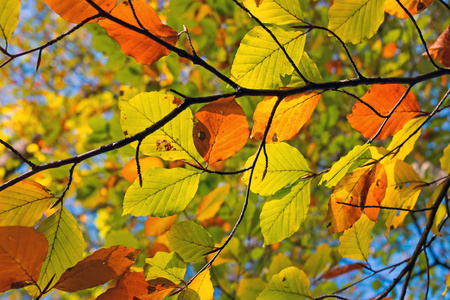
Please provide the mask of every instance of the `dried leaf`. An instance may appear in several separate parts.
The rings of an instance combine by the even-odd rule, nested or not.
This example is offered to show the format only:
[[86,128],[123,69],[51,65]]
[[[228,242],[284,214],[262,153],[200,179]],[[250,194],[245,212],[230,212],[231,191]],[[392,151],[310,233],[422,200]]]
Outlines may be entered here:
[[194,143],[198,151],[205,160],[210,164],[215,162],[224,160],[236,153],[246,144],[249,134],[248,123],[244,111],[236,101],[235,102],[234,97],[223,98],[209,104],[201,108],[195,115],[194,128],[193,133]]
[[[439,62],[446,67],[450,67],[450,24],[444,31],[437,39],[429,48],[430,56],[431,54],[432,58]],[[421,54],[426,56],[426,53]]]
[[145,280],[144,276],[142,272],[125,272],[118,281],[115,287],[109,289],[104,293],[95,299],[98,300],[131,300],[143,298],[141,297],[148,294],[147,289],[149,285]]
[[[399,84],[391,84],[387,85],[373,85],[365,95],[361,99],[382,115],[385,116],[393,109],[406,90],[406,88]],[[420,108],[418,102],[410,91],[397,108],[386,123],[381,132],[376,138],[381,140],[394,135],[397,132],[402,129],[403,125],[420,113]],[[375,114],[369,107],[358,101],[353,107],[352,114],[347,115],[347,119],[352,127],[359,132],[366,138],[372,138],[378,131],[385,119]]]
[[[73,0],[69,1],[53,0],[44,0],[48,6],[65,20],[72,23],[79,24],[84,20],[97,14],[99,12],[85,0]],[[110,12],[116,4],[116,0],[92,0],[106,12]],[[96,20],[93,20],[88,23],[96,22]]]
[[132,248],[127,248],[123,246],[113,246],[106,249],[105,248],[98,250],[78,263],[73,267],[66,270],[57,283],[55,287],[57,289],[69,292],[73,292],[97,286],[121,275],[134,263],[134,260],[140,251]]
[[[99,21],[100,26],[106,30],[109,36],[119,43],[123,52],[127,55],[134,57],[137,62],[143,64],[151,64],[170,53],[170,50],[149,38],[139,33],[124,27],[107,19]],[[179,38],[178,33],[168,26],[163,24],[151,6],[141,1],[133,1],[133,6],[138,19],[145,29],[157,37],[174,46]],[[124,1],[112,10],[111,15],[139,28],[140,27],[129,5],[128,1]]]

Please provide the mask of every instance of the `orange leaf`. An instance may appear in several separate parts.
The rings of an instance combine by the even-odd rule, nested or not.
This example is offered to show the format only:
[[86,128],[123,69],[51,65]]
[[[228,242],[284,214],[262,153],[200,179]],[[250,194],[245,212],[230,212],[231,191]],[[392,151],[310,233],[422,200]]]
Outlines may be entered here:
[[144,228],[145,236],[157,236],[163,234],[169,230],[172,225],[176,222],[177,216],[178,215],[172,215],[174,216],[164,217],[166,218],[153,217],[149,216],[146,221],[144,225]]
[[[429,6],[433,0],[402,0],[400,1],[407,10],[413,15],[418,14]],[[385,7],[384,11],[389,14],[395,16],[399,18],[403,18],[405,19],[409,17],[397,2],[396,0],[385,0]]]
[[[437,39],[429,48],[430,55],[437,61],[439,62],[446,67],[450,67],[450,24],[444,31]],[[421,54],[426,56],[426,53]]]
[[104,293],[95,299],[98,300],[129,300],[140,299],[142,296],[147,295],[147,288],[149,285],[146,281],[144,276],[142,272],[125,272],[118,281],[115,287],[109,289]]
[[[313,112],[316,107],[321,96],[316,93],[309,93],[307,94],[300,94],[287,97],[281,102],[277,108],[266,139],[267,143],[276,142],[280,142],[286,140],[292,139],[300,130],[310,118]],[[252,138],[258,140],[262,140],[270,116],[274,106],[278,99],[277,97],[265,97],[257,106],[253,116],[254,124],[252,131]]]
[[222,98],[201,108],[195,115],[195,123],[193,133],[194,143],[197,149],[202,156],[209,164],[226,159],[239,151],[247,142],[249,134],[248,123],[244,111],[235,100],[233,95],[233,97]]
[[394,56],[397,49],[397,46],[395,42],[389,42],[391,43],[387,43],[383,48],[381,56],[384,58],[391,58]]
[[354,263],[352,264],[346,265],[334,268],[326,272],[323,276],[323,278],[328,279],[334,278],[352,271],[355,270],[359,270],[364,268],[365,266],[364,264],[360,263]]
[[8,227],[0,227],[0,293],[10,289],[17,289],[37,282],[41,269],[42,264],[47,255],[48,246],[48,242],[43,234],[30,227],[12,226]]
[[208,194],[202,197],[202,199],[197,208],[196,219],[201,222],[212,218],[216,215],[224,201],[226,196],[230,193],[230,185],[228,184],[223,186],[218,187],[212,191]]
[[[95,8],[90,5],[87,1],[83,0],[44,0],[48,6],[65,20],[72,23],[79,24],[84,20],[97,14],[98,12]],[[116,4],[116,0],[94,0],[95,3],[102,8],[105,12],[110,12]],[[96,22],[96,20],[92,20],[88,23]]]
[[[406,88],[399,84],[391,84],[389,85],[373,85],[365,95],[361,99],[369,105],[379,113],[384,116],[388,115],[391,110],[395,106],[406,90]],[[381,132],[376,138],[381,140],[394,135],[397,132],[410,120],[420,113],[420,108],[418,102],[410,91],[403,101],[397,108],[386,123]],[[347,119],[352,127],[359,132],[366,138],[372,138],[380,128],[385,119],[377,115],[368,107],[358,100],[353,107],[352,114],[347,115]]]
[[[387,176],[383,165],[378,163],[370,168],[360,168],[346,175],[336,186],[328,206],[327,218],[330,222],[328,229],[330,233],[334,233],[343,231],[351,227],[361,216],[364,211],[371,221],[376,221],[380,208],[363,208],[366,206],[379,206],[384,198],[387,185]],[[344,203],[351,205],[341,204]]]
[[[120,44],[122,50],[125,54],[133,57],[138,63],[145,64],[151,64],[170,53],[168,49],[149,38],[141,34],[120,25],[107,19],[99,21],[100,26],[104,28],[110,36]],[[141,1],[134,0],[133,5],[137,17],[144,28],[157,37],[172,45],[176,44],[179,38],[177,32],[167,25],[163,24],[151,6]],[[129,5],[128,1],[124,1],[114,8],[111,13],[115,17],[120,19],[139,28],[139,26]]]
[[148,289],[149,295],[146,296],[141,299],[145,300],[161,300],[165,298],[173,289],[177,287],[178,286],[169,280],[164,278],[155,278],[157,279],[150,280],[148,281],[149,285]]
[[[132,183],[135,181],[138,176],[137,170],[136,161],[137,160],[133,159],[132,160],[125,164],[123,168],[120,173],[121,174],[123,178]],[[164,165],[161,159],[156,157],[145,157],[139,159],[140,166],[141,170],[141,174],[142,173],[151,168],[156,167],[164,167]]]
[[55,287],[57,289],[69,292],[73,292],[97,286],[105,283],[110,280],[119,276],[125,272],[134,262],[134,260],[140,251],[132,248],[127,248],[124,246],[112,246],[112,247],[100,249],[79,262],[73,267],[66,270],[57,283]]

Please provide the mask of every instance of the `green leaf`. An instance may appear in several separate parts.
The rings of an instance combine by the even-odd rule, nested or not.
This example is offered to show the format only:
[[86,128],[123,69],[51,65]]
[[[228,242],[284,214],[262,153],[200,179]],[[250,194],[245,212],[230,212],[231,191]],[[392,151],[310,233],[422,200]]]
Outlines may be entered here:
[[[273,89],[282,85],[281,77],[292,74],[295,71],[283,52],[267,31],[260,27],[256,27],[248,32],[242,41],[238,50],[232,66],[231,73],[236,82],[242,86],[248,88],[269,89]],[[285,49],[295,64],[298,65],[302,56],[305,43],[306,35],[300,31],[286,31],[279,27],[270,27],[271,32],[275,35],[280,43]]]
[[387,149],[392,150],[401,145],[405,140],[409,138],[408,141],[403,144],[396,154],[394,158],[402,160],[413,150],[415,143],[421,134],[421,130],[419,130],[410,138],[409,137],[413,134],[413,132],[419,128],[423,125],[427,118],[426,115],[422,117],[416,118],[409,121],[403,126],[403,128],[394,135],[392,140]]
[[328,244],[322,244],[318,246],[316,251],[313,255],[309,256],[302,268],[309,277],[314,278],[318,275],[326,270],[333,262],[332,254],[333,250]]
[[[83,257],[83,252],[86,246],[82,233],[74,218],[67,209],[62,208],[43,221],[37,229],[40,232],[47,238],[49,244],[49,248],[46,259],[42,265],[42,267],[38,282],[40,287],[44,287],[54,275],[53,283],[56,283],[62,274],[69,268],[77,264]],[[34,286],[29,288],[33,291],[38,292]]]
[[33,181],[28,180],[24,180],[0,192],[0,226],[14,226],[12,225],[31,227],[35,225],[37,221],[41,218],[43,214],[50,206],[50,205],[55,198],[45,187]]
[[129,231],[121,230],[113,230],[108,233],[105,238],[105,243],[103,247],[108,248],[115,245],[122,245],[129,248],[139,249],[139,243],[135,236],[130,232]]
[[301,180],[295,184],[295,185],[279,191],[264,204],[260,217],[261,223],[261,230],[264,237],[265,244],[274,244],[290,236],[298,230],[303,222],[306,218],[310,204],[310,180]]
[[[259,156],[255,168],[251,184],[251,192],[261,195],[273,195],[279,190],[287,185],[292,184],[302,177],[311,173],[307,162],[301,153],[296,148],[291,146],[286,143],[280,143],[276,144],[266,144],[266,151],[268,158],[268,164],[266,170],[266,159],[263,151]],[[250,172],[246,172],[242,179],[248,185]],[[254,159],[254,155],[247,160],[245,167],[250,167]]]
[[303,16],[299,1],[285,0],[264,0],[257,8],[257,6],[254,0],[244,0],[245,5],[249,11],[263,23],[271,23],[277,25],[285,25],[298,23],[302,22]]
[[[319,82],[323,79],[318,68],[314,61],[310,58],[306,52],[304,52],[302,56],[299,64],[298,67],[300,71],[309,81],[314,82]],[[298,74],[294,72],[290,81],[288,85],[286,86],[291,87],[298,87],[303,86],[306,84],[305,83]]]
[[146,281],[159,278],[164,278],[169,280],[176,284],[178,284],[184,280],[184,275],[186,271],[186,264],[177,253],[173,252],[169,253],[165,252],[157,252],[153,258],[148,258],[144,261],[149,265],[147,272]]
[[335,0],[329,11],[329,23],[328,28],[340,37],[345,42],[350,42],[354,44],[358,44],[374,35],[384,20],[384,4],[385,0]]
[[11,38],[14,31],[15,30],[19,20],[19,16],[21,4],[21,0],[1,0],[0,3],[0,37],[7,41]]
[[238,297],[238,299],[256,299],[257,295],[263,291],[267,284],[261,278],[257,277],[258,278],[244,278],[238,282],[237,288],[236,290],[236,294]]
[[372,240],[372,230],[376,222],[371,221],[364,213],[357,222],[355,222],[352,228],[346,230],[343,235],[339,238],[340,244],[339,249],[339,253],[344,257],[364,261],[368,261],[369,250],[370,244]]
[[310,282],[308,278],[305,273],[301,270],[295,267],[288,267],[282,271],[278,274],[273,276],[269,282],[266,288],[258,295],[257,300],[271,300],[276,299],[291,300],[310,298],[311,293],[310,290]]
[[370,157],[370,153],[368,152],[369,146],[368,144],[355,146],[348,154],[342,157],[338,161],[334,163],[329,171],[325,174],[323,176],[319,184],[324,184],[328,187],[332,187],[336,185],[347,173],[351,172],[362,165],[368,161]]
[[440,160],[440,164],[442,169],[448,173],[450,173],[450,144],[444,149],[443,154],[443,155]]
[[188,170],[181,168],[167,169],[157,167],[147,170],[142,174],[143,184],[141,188],[138,179],[130,186],[126,192],[123,205],[124,210],[123,215],[130,214],[134,216],[145,216],[150,215],[156,217],[165,217],[173,215],[184,210],[188,204],[194,197],[198,187],[200,174],[197,172]]
[[172,226],[170,230],[167,234],[167,236],[169,243],[169,248],[173,251],[177,252],[186,262],[195,262],[206,255],[208,253],[215,249],[214,245],[214,241],[211,235],[201,226],[192,221],[183,221]]
[[269,280],[275,275],[282,271],[284,269],[288,267],[293,265],[292,261],[286,255],[282,253],[277,253],[279,254],[274,255],[271,262],[268,270],[265,276]]
[[[170,122],[144,139],[141,144],[140,151],[147,156],[158,156],[165,160],[171,161],[184,159],[198,163],[201,158],[196,149],[192,138],[193,126],[193,118],[192,113],[188,108]],[[153,125],[177,107],[180,100],[171,95],[155,92],[141,93],[128,100],[122,100],[120,103],[122,129],[127,136],[133,135],[140,132]],[[132,144],[136,148],[137,142]]]

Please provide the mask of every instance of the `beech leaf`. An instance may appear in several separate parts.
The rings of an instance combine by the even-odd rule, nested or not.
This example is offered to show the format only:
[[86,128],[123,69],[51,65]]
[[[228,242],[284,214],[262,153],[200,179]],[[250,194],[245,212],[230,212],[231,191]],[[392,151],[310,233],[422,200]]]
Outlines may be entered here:
[[19,20],[19,16],[21,4],[21,0],[2,0],[0,3],[0,37],[7,41],[11,38],[17,26]]
[[151,266],[147,270],[146,280],[150,280],[160,278],[164,278],[176,284],[183,282],[184,277],[186,270],[186,264],[179,255],[175,252],[167,253],[163,252],[159,252],[152,258],[148,258],[144,261]]
[[211,279],[210,270],[206,269],[194,279],[187,289],[184,290],[180,293],[179,300],[190,300],[194,299],[201,300],[213,300],[214,288]]
[[[65,20],[72,23],[78,24],[88,18],[98,14],[98,11],[85,0],[69,0],[71,1],[63,0],[44,0],[47,5],[55,12],[59,15]],[[108,13],[112,10],[116,3],[116,0],[93,0],[98,6]],[[96,20],[92,20],[88,23],[96,22]]]
[[258,295],[257,300],[289,299],[299,299],[310,298],[311,294],[310,289],[310,282],[306,274],[301,270],[295,267],[288,267],[272,277],[269,282],[265,289]]
[[339,251],[340,254],[345,257],[363,261],[368,261],[369,249],[372,238],[372,230],[376,222],[371,221],[366,215],[362,215],[360,219],[353,225],[353,227],[345,231],[343,235],[339,239],[340,242]]
[[[444,31],[437,39],[428,49],[432,58],[439,62],[446,67],[450,67],[450,24]],[[426,53],[421,54],[426,56]]]
[[174,216],[164,217],[166,218],[155,217],[149,216],[146,221],[144,225],[144,230],[145,236],[158,236],[163,234],[169,230],[171,226],[175,223],[177,219],[177,215],[172,215]]
[[[400,0],[403,6],[413,15],[417,14],[424,10],[431,4],[433,0]],[[397,2],[396,0],[385,0],[385,5],[384,10],[385,12],[398,18],[402,18],[405,19],[410,17],[408,15]]]
[[[125,164],[123,168],[120,173],[121,174],[123,178],[132,183],[138,178],[136,159],[132,159],[132,160]],[[163,168],[164,164],[161,159],[160,159],[156,157],[144,157],[139,159],[140,170],[141,172],[142,173],[151,168],[155,167],[159,167]]]
[[296,1],[286,0],[264,0],[264,4],[262,0],[245,0],[243,1],[248,10],[253,13],[261,22],[266,23],[280,25],[278,26],[299,23],[301,23],[303,18],[303,14],[300,6],[300,2]]
[[125,272],[120,278],[117,282],[115,287],[109,289],[105,292],[96,298],[96,300],[123,300],[128,300],[141,299],[143,296],[148,294],[147,288],[149,285],[146,280],[142,272]]

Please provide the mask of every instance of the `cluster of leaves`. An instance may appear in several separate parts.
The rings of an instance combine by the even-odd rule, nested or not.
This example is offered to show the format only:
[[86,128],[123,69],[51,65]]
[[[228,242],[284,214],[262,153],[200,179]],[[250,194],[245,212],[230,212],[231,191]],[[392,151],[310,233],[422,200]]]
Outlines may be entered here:
[[[36,18],[19,23],[20,0],[0,0],[0,31],[5,43],[0,49],[5,58],[0,70],[9,75],[3,79],[11,88],[0,115],[2,152],[0,158],[0,291],[23,288],[36,299],[56,290],[102,299],[196,299],[229,298],[251,299],[324,298],[361,298],[369,281],[376,299],[416,292],[415,286],[424,287],[423,295],[442,293],[448,283],[441,279],[450,268],[449,241],[445,241],[450,181],[449,110],[450,25],[430,20],[445,20],[450,8],[444,1],[385,0],[317,2],[273,0],[172,1],[112,0],[45,0],[49,8],[37,3]],[[33,36],[14,34],[18,23],[24,32],[38,23],[57,23],[42,34],[43,46],[32,46]],[[79,89],[67,82],[69,68],[78,68],[77,80],[85,80]],[[67,42],[66,49],[49,52],[48,47]],[[92,47],[105,55],[85,48],[87,39],[92,38]],[[392,283],[384,273],[398,269]],[[416,227],[421,237],[411,242]],[[67,21],[77,25],[67,31]],[[100,285],[113,281],[107,290]],[[17,58],[29,59],[17,65]],[[28,69],[34,63],[36,74]]]

